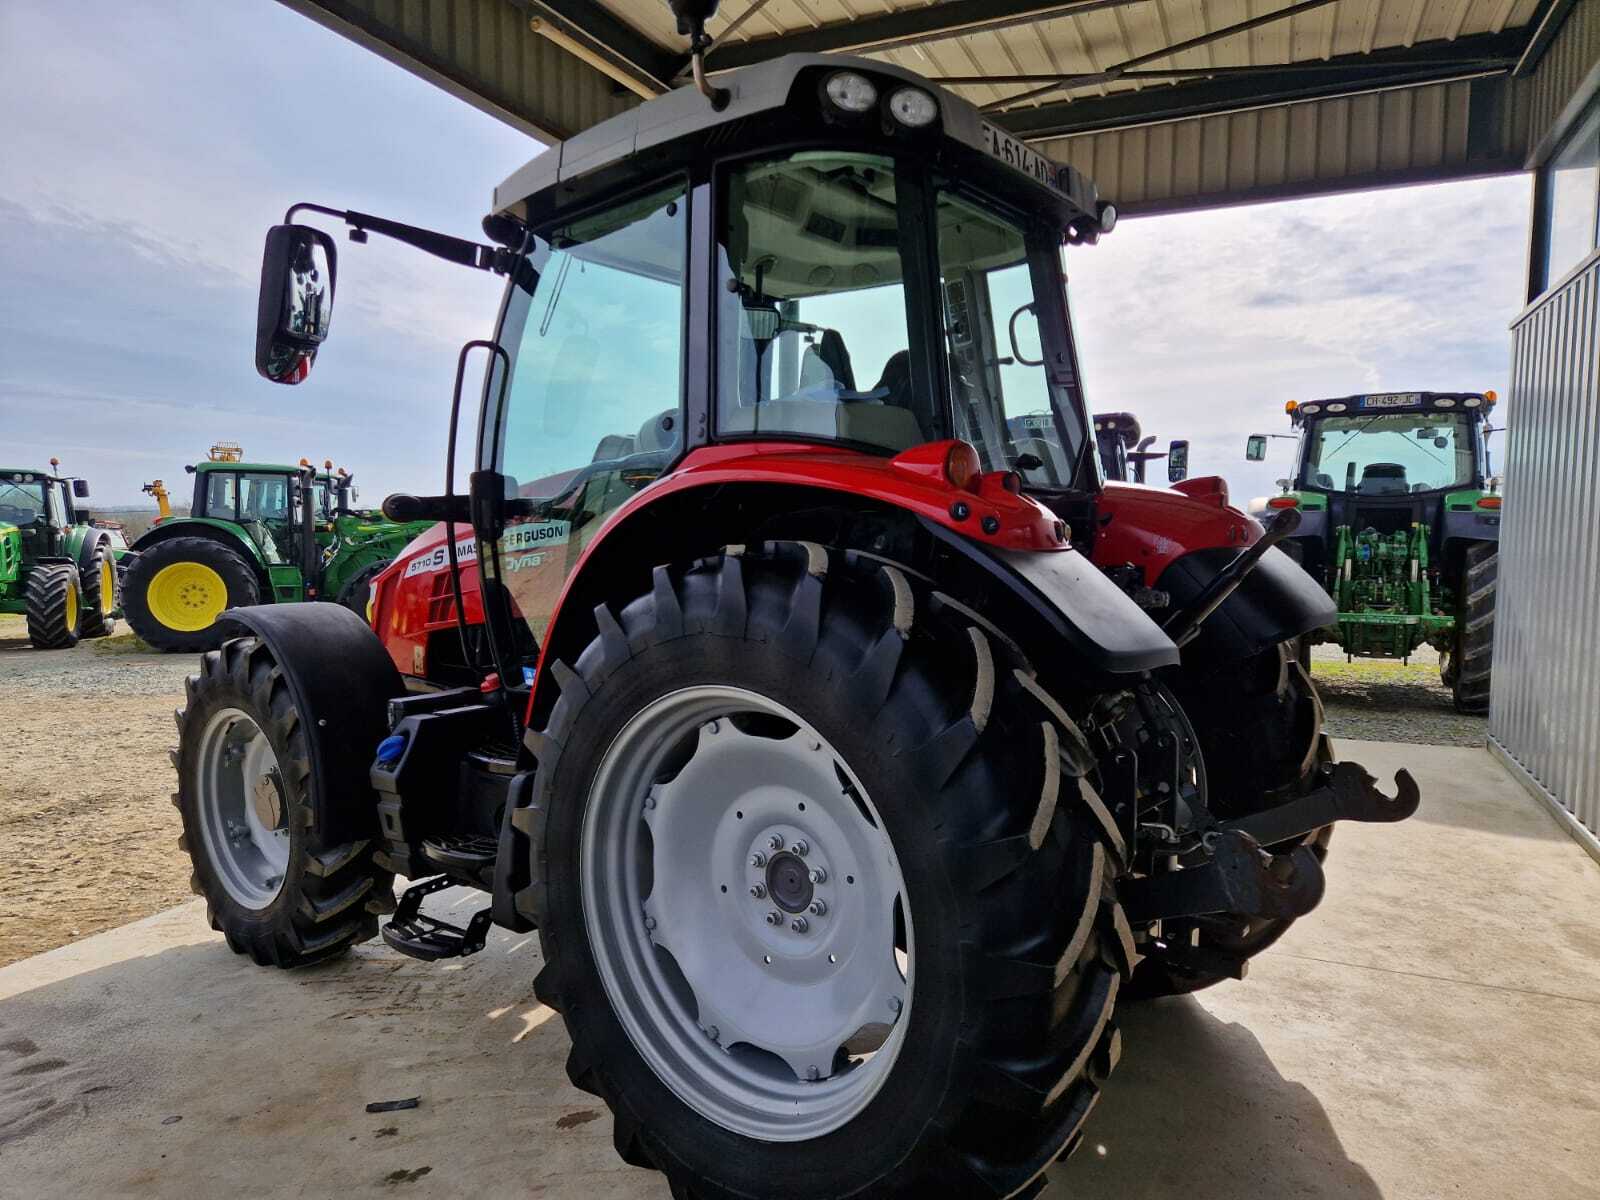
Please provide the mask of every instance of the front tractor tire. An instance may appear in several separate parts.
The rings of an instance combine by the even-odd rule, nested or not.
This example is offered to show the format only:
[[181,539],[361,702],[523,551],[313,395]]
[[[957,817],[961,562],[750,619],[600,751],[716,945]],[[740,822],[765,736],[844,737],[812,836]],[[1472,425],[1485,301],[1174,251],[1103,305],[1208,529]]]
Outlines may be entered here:
[[124,613],[135,634],[157,650],[196,652],[218,648],[224,636],[217,619],[224,610],[257,604],[260,590],[256,573],[240,554],[222,543],[205,537],[174,537],[143,550],[127,571],[123,595]]
[[329,806],[350,799],[313,786],[305,716],[296,710],[285,675],[268,646],[255,637],[243,637],[203,655],[199,674],[186,680],[187,704],[177,715],[181,743],[174,755],[180,786],[173,798],[184,824],[178,845],[192,858],[191,889],[206,900],[208,920],[234,950],[261,965],[288,968],[324,961],[377,934],[377,918],[367,905],[389,891],[392,876],[374,866],[369,840],[346,838],[332,832],[341,826]]
[[1465,553],[1461,586],[1462,600],[1459,611],[1455,646],[1450,657],[1449,674],[1455,708],[1462,713],[1479,714],[1488,713],[1490,701],[1497,578],[1497,545],[1488,541],[1471,544]]
[[83,606],[79,633],[82,638],[95,638],[108,636],[115,631],[117,611],[120,603],[120,579],[110,540],[102,538],[80,574]]
[[[1247,816],[1300,796],[1323,783],[1322,770],[1333,761],[1323,732],[1323,708],[1308,668],[1304,641],[1291,640],[1237,663],[1186,665],[1168,673],[1166,681],[1178,697],[1200,744],[1208,785],[1208,806],[1222,821]],[[1141,960],[1126,996],[1136,1000],[1191,993],[1244,974],[1245,963],[1277,942],[1293,924],[1293,920],[1220,914],[1174,924],[1162,934],[1181,949],[1191,946],[1214,963],[1227,963],[1227,970],[1204,967],[1156,952]],[[1320,862],[1326,858],[1333,829],[1325,826],[1293,844],[1266,847],[1277,854],[1291,851],[1296,843],[1309,846]]]
[[[595,609],[599,633],[572,666],[549,667],[561,690],[544,732],[529,734],[538,764],[531,801],[511,819],[531,839],[533,882],[518,903],[538,923],[546,964],[534,985],[541,1000],[562,1012],[572,1039],[569,1078],[611,1107],[616,1148],[627,1162],[664,1171],[677,1198],[1033,1195],[1049,1165],[1070,1149],[1120,1050],[1112,1008],[1135,959],[1130,931],[1114,895],[1116,832],[1083,776],[1096,761],[1082,733],[999,630],[894,566],[806,543],[782,542],[654,572],[654,587],[619,610]],[[1067,708],[1085,712],[1093,696],[1068,697]]]
[[29,575],[25,593],[26,623],[31,644],[37,649],[69,649],[77,644],[83,603],[79,574],[76,567],[66,562],[37,563]]

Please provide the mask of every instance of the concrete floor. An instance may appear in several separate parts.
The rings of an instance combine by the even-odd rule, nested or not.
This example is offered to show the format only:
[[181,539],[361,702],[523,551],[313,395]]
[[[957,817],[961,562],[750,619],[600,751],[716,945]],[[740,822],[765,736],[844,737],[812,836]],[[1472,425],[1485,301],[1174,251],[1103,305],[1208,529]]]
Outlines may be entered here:
[[[1325,904],[1255,965],[1248,981],[1122,1012],[1126,1052],[1076,1158],[1055,1170],[1048,1197],[1361,1198],[1576,1200],[1600,1195],[1600,870],[1483,750],[1347,742],[1340,750],[1382,774],[1410,764],[1425,790],[1422,812],[1401,827],[1343,826],[1335,838]],[[0,1197],[400,1196],[664,1198],[660,1177],[623,1166],[612,1152],[609,1120],[593,1099],[566,1084],[563,1025],[530,994],[539,956],[534,938],[498,935],[484,953],[449,967],[426,966],[370,944],[336,965],[300,973],[265,972],[230,954],[194,903],[0,970]],[[421,1096],[418,1109],[368,1116],[367,1101]]]

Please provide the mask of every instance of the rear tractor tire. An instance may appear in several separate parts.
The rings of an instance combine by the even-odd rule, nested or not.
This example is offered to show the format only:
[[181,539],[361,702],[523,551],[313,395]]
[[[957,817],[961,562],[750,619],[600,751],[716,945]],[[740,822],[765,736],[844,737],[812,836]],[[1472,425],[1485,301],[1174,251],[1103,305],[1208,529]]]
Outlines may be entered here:
[[82,638],[95,638],[108,636],[114,632],[116,624],[116,614],[120,603],[120,581],[115,558],[110,541],[102,538],[91,557],[89,564],[81,571],[82,609],[79,632]]
[[528,736],[539,765],[530,803],[511,816],[533,845],[532,884],[517,902],[538,923],[546,964],[534,986],[540,999],[563,1013],[573,1043],[568,1076],[612,1109],[616,1149],[628,1163],[661,1170],[680,1199],[1034,1195],[1049,1164],[1071,1149],[1120,1048],[1111,1012],[1135,953],[1113,886],[1119,842],[1085,776],[1097,762],[1083,734],[1000,631],[896,567],[808,543],[782,542],[654,572],[654,588],[619,610],[595,609],[599,634],[572,666],[551,664],[561,691],[545,730]]
[[1454,705],[1459,712],[1470,714],[1488,713],[1490,701],[1497,578],[1497,543],[1479,542],[1468,547],[1464,560],[1456,640],[1451,656],[1450,675]]
[[184,824],[178,845],[192,858],[191,889],[206,900],[208,920],[233,950],[264,966],[295,967],[327,960],[376,935],[378,919],[368,904],[388,893],[392,876],[374,866],[369,840],[336,841],[326,832],[338,825],[328,807],[350,797],[324,795],[313,784],[304,716],[295,709],[288,684],[270,649],[255,637],[244,637],[202,655],[200,674],[186,680],[187,706],[177,714],[181,745],[174,755],[180,786],[173,798]]
[[36,649],[69,649],[77,644],[83,601],[78,570],[72,564],[64,562],[37,563],[29,575],[25,596],[26,622],[30,641]]
[[175,537],[142,551],[127,572],[123,595],[124,611],[132,630],[151,647],[164,651],[203,651],[219,647],[225,632],[216,620],[225,609],[257,604],[260,590],[255,571],[238,553],[221,543],[205,537]]

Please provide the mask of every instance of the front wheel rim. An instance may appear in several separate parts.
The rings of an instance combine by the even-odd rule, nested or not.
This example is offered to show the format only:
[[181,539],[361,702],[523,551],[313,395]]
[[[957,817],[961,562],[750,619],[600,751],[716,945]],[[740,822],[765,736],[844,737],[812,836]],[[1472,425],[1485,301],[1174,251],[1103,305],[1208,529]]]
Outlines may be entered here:
[[267,737],[253,717],[234,707],[214,713],[201,732],[195,774],[197,816],[207,856],[220,883],[231,899],[243,907],[254,910],[266,909],[280,893],[290,857],[290,837],[285,786],[277,758]]
[[818,1138],[850,1122],[879,1093],[905,1042],[914,985],[914,939],[904,878],[881,817],[846,762],[821,735],[788,708],[754,692],[729,686],[699,686],[661,696],[633,716],[607,749],[589,791],[580,838],[579,881],[589,945],[613,1009],[635,1047],[657,1076],[697,1114],[738,1134],[771,1143]]

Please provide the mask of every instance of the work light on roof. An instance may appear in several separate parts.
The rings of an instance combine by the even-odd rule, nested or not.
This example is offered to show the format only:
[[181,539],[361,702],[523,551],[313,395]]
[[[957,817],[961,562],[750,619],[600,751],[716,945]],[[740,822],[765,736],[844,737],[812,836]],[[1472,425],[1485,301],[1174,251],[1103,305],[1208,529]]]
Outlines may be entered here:
[[1321,411],[1321,406],[1317,404],[1304,404],[1299,407],[1299,410],[1302,414],[1313,415]]
[[1481,406],[1483,400],[1479,397],[1473,396],[1464,398],[1462,402],[1463,407],[1474,408]]
[[1456,404],[1456,399],[1447,397],[1440,397],[1434,399],[1433,403],[1435,407],[1442,408],[1453,408]]
[[1347,404],[1340,402],[1334,402],[1326,405],[1327,411],[1332,412],[1343,412],[1347,410]]
[[902,87],[891,94],[889,101],[889,111],[896,121],[905,126],[916,128],[924,127],[932,123],[938,115],[937,105],[932,96],[920,89],[912,87]]
[[878,96],[876,86],[866,77],[856,72],[842,71],[834,74],[827,79],[825,86],[826,94],[834,105],[844,111],[852,113],[862,113],[868,111],[876,104]]

